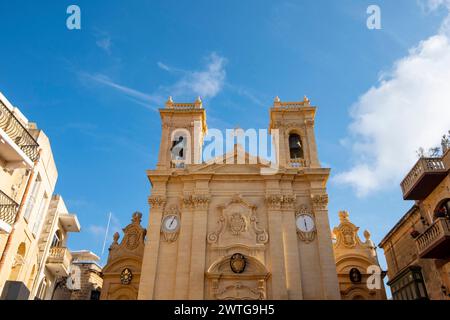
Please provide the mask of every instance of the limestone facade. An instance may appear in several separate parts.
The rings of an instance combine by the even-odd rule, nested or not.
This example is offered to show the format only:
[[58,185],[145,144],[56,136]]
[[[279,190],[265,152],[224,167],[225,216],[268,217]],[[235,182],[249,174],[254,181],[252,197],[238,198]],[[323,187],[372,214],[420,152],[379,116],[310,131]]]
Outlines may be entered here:
[[[300,102],[282,102],[277,97],[270,111],[270,129],[279,136],[274,141],[277,150],[276,161],[278,166],[275,170],[267,160],[249,155],[244,148],[236,145],[232,151],[206,162],[198,161],[198,153],[202,154],[203,143],[207,130],[205,110],[200,99],[192,103],[174,103],[171,98],[160,112],[162,124],[161,141],[157,168],[146,172],[152,186],[149,202],[151,208],[146,242],[139,237],[139,255],[132,252],[118,254],[124,247],[124,240],[119,245],[117,235],[110,252],[109,263],[105,266],[102,299],[336,299],[340,299],[340,295],[328,216],[328,197],[326,185],[331,170],[320,166],[314,132],[315,109],[306,98]],[[131,271],[133,275],[131,282],[122,282],[121,277]]]
[[386,300],[386,294],[383,281],[384,275],[380,267],[374,242],[371,240],[369,231],[364,231],[365,242],[361,240],[358,234],[359,228],[350,221],[348,211],[339,211],[340,224],[333,229],[334,244],[333,245],[340,290],[341,296],[343,300]]

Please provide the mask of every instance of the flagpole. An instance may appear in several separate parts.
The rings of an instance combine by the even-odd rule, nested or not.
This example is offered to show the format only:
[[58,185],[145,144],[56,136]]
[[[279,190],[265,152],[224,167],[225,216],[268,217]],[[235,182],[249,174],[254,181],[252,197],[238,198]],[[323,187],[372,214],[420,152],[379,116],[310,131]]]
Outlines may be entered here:
[[106,243],[108,235],[112,214],[110,211],[109,215],[108,222],[105,234],[104,243],[103,242],[102,255],[101,253],[102,257],[104,254]]

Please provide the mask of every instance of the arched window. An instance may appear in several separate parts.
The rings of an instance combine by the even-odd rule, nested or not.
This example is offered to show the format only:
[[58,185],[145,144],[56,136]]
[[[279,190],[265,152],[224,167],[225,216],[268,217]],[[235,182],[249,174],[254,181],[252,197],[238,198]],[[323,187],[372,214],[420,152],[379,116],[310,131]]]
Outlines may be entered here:
[[441,218],[450,218],[450,199],[444,199],[446,200],[441,201],[437,207],[436,208],[434,214],[434,219]]
[[290,158],[293,159],[304,159],[303,146],[301,141],[301,137],[297,134],[294,133],[289,135],[289,140]]

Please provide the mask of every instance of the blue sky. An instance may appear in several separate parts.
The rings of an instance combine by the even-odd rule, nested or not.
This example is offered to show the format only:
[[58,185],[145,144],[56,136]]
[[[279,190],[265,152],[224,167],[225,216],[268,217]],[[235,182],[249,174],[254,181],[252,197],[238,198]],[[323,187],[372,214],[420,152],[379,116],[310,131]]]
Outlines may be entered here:
[[[448,4],[446,0],[413,1],[409,0],[377,1],[382,13],[382,30],[368,30],[366,8],[375,1],[140,1],[60,1],[1,1],[2,17],[0,63],[0,90],[50,137],[59,175],[56,192],[63,195],[70,210],[77,213],[83,228],[82,233],[71,235],[70,249],[90,249],[100,254],[109,211],[113,213],[112,232],[129,223],[133,211],[142,211],[147,225],[149,184],[144,170],[155,167],[160,139],[159,116],[156,111],[170,93],[176,101],[193,101],[200,93],[207,109],[209,128],[268,128],[268,108],[277,94],[284,101],[301,100],[306,94],[317,107],[316,132],[321,161],[333,170],[329,185],[331,226],[338,225],[338,210],[347,209],[354,223],[372,232],[373,239],[377,244],[412,204],[402,200],[399,183],[414,161],[414,152],[420,146],[428,147],[439,143],[440,135],[450,128],[449,117],[439,117],[449,97],[434,79],[450,80],[447,68],[449,48],[445,31]],[[81,30],[67,30],[66,25],[66,9],[71,3],[81,7]],[[414,124],[425,118],[424,128],[411,132],[406,123]],[[428,109],[425,102],[431,99],[437,107]],[[420,80],[425,72],[428,80]]]

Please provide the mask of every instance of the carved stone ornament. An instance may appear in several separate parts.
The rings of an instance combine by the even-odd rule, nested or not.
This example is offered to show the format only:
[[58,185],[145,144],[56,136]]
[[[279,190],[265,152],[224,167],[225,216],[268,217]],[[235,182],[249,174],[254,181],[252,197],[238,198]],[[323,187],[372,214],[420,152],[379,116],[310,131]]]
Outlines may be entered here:
[[188,195],[190,196],[185,196],[182,200],[183,207],[190,208],[192,208],[207,209],[210,201],[210,197],[207,195]]
[[[162,217],[161,226],[161,232],[163,236],[163,240],[170,243],[175,242],[178,238],[180,229],[180,225],[181,215],[179,210],[177,206],[172,206],[167,210],[165,211]],[[166,223],[172,224],[176,222],[176,226],[174,226],[174,229],[170,229],[166,227]]]
[[124,285],[129,285],[131,283],[133,276],[132,272],[129,268],[125,268],[121,273],[120,276],[121,283]]
[[325,210],[327,209],[328,201],[328,196],[327,194],[323,194],[321,195],[311,195],[313,207],[314,210]]
[[271,209],[277,210],[282,209],[293,209],[295,204],[296,199],[295,195],[268,195],[266,198],[266,203],[270,210]]
[[236,241],[249,246],[253,246],[259,244],[265,244],[268,240],[268,235],[265,229],[261,229],[258,225],[258,220],[256,214],[256,207],[243,200],[239,195],[235,195],[230,202],[225,205],[219,206],[221,213],[218,219],[216,230],[208,234],[207,241],[211,244],[216,244],[225,246],[235,244]]
[[233,272],[237,274],[243,273],[245,271],[246,265],[246,261],[245,256],[239,253],[237,253],[233,255],[232,256],[230,260],[230,267]]
[[161,196],[150,196],[148,199],[148,203],[150,204],[151,208],[159,209],[163,210],[165,208],[166,202],[166,198]]
[[354,224],[350,222],[349,217],[349,213],[346,211],[339,212],[340,225],[332,230],[336,238],[336,243],[333,245],[336,247],[354,248],[358,246],[359,248],[362,244],[358,236],[359,227],[356,227]]

